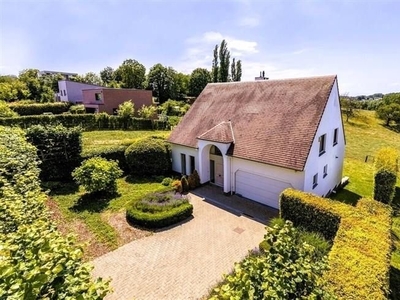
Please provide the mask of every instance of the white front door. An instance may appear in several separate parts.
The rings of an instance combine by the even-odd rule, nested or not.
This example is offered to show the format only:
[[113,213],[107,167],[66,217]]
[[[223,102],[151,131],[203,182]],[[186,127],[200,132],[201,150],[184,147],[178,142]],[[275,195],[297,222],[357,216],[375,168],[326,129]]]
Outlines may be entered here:
[[223,164],[218,162],[215,162],[215,177],[214,175],[215,180],[215,184],[222,187],[224,183],[223,168]]

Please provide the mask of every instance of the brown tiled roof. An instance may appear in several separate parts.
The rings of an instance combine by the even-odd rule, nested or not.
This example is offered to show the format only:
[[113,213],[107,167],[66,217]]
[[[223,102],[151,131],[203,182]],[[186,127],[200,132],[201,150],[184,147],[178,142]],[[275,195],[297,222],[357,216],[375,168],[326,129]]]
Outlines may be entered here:
[[231,125],[233,134],[234,144],[229,151],[232,156],[297,170],[303,170],[317,129],[335,80],[337,76],[323,76],[319,77],[292,79],[226,83],[216,83],[208,84],[179,124],[172,132],[169,139],[171,143],[179,144],[191,147],[197,147],[198,138],[212,141],[229,142],[229,136],[226,124]]
[[231,122],[222,122],[202,134],[197,138],[199,139],[217,142],[224,143],[230,143],[234,142],[234,137]]

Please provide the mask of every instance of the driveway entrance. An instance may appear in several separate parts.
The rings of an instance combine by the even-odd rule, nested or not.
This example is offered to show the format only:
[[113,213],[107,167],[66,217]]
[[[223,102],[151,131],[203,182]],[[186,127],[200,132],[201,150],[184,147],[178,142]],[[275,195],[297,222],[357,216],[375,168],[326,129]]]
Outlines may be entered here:
[[137,240],[123,246],[116,250],[94,260],[95,269],[92,274],[96,277],[100,276],[104,278],[111,277],[114,291],[107,299],[157,299],[198,299],[208,294],[209,289],[222,279],[222,275],[231,272],[235,262],[239,262],[247,255],[248,251],[257,247],[265,233],[265,224],[244,216],[230,212],[209,202],[198,196],[190,194],[190,200],[194,207],[194,218],[182,224],[170,229],[158,232],[149,237]]

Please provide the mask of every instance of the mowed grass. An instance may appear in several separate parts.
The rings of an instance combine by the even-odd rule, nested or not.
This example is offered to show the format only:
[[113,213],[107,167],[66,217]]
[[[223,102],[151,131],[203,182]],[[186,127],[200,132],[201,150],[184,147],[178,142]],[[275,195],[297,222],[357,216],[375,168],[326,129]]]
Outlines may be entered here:
[[135,140],[152,136],[159,136],[167,138],[171,131],[126,131],[118,130],[116,131],[95,131],[83,132],[82,137],[83,151],[89,151],[89,150],[106,148],[112,146],[124,145],[128,145],[132,144]]
[[[359,111],[359,115],[344,123],[346,139],[346,150],[343,176],[349,176],[350,180],[349,184],[333,198],[351,204],[356,204],[358,199],[362,197],[373,197],[373,178],[374,172],[373,157],[378,149],[385,147],[393,147],[400,150],[400,134],[395,131],[383,126],[383,122],[375,117],[375,112],[371,111]],[[392,228],[395,248],[392,255],[391,263],[392,267],[391,272],[391,286],[393,299],[400,299],[400,216],[398,211],[393,220]],[[398,180],[394,202],[394,207],[400,207],[400,180]]]

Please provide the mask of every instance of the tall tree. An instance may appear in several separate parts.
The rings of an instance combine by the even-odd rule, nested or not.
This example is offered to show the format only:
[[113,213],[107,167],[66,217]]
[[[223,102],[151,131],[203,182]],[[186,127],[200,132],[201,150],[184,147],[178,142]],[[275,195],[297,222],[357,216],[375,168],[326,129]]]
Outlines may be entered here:
[[220,63],[219,70],[219,81],[222,82],[228,82],[229,80],[230,57],[230,53],[227,47],[227,44],[225,40],[222,40],[219,51],[219,59]]
[[214,51],[213,53],[212,70],[212,82],[218,82],[219,70],[218,52],[218,45],[215,45]]
[[238,60],[236,64],[236,80],[234,81],[241,81],[242,73],[242,67],[241,60]]
[[236,65],[235,58],[233,58],[231,66],[231,81],[237,81],[236,78],[237,78],[236,71]]
[[115,81],[115,76],[114,69],[111,67],[108,66],[101,71],[100,72],[100,77],[103,83],[108,86],[114,79]]
[[116,71],[116,80],[120,76],[121,85],[125,88],[131,88],[142,89],[146,78],[145,76],[146,72],[146,68],[136,60],[128,59],[121,64]]
[[206,69],[202,68],[197,68],[191,73],[189,85],[189,95],[197,97],[211,80],[211,76],[210,72]]
[[190,75],[182,73],[178,72],[180,73],[176,73],[174,83],[175,81],[176,91],[176,99],[184,99],[185,96],[189,93],[189,89]]
[[102,81],[100,77],[100,76],[93,72],[88,72],[83,76],[85,84],[86,83],[96,85],[102,85]]
[[176,97],[176,84],[175,80],[176,72],[172,67],[164,67],[162,64],[158,63],[151,68],[149,72],[147,81],[148,85],[152,87],[153,91],[158,98],[160,103],[164,103],[166,101],[170,98]]

